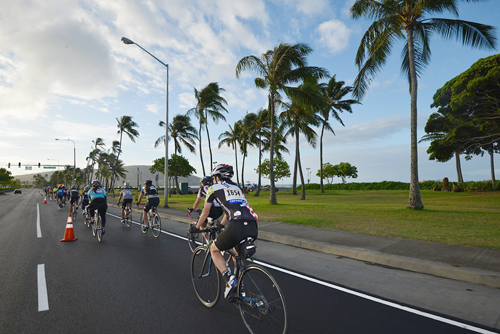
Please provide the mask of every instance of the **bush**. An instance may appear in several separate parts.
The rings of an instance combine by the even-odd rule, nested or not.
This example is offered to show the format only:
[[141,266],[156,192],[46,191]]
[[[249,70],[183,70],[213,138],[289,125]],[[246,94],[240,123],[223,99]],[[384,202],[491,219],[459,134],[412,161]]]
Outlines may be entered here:
[[[407,183],[394,181],[381,181],[383,182],[345,183],[325,184],[324,186],[325,190],[409,190],[411,184]],[[469,181],[471,182],[456,183],[459,188],[462,188],[466,191],[500,191],[500,181],[495,181],[493,186],[491,181]],[[443,181],[421,181],[418,186],[422,190],[432,190],[437,186],[443,188]],[[321,184],[313,183],[305,185],[306,190],[319,190]],[[301,190],[301,186],[299,185],[296,190]]]

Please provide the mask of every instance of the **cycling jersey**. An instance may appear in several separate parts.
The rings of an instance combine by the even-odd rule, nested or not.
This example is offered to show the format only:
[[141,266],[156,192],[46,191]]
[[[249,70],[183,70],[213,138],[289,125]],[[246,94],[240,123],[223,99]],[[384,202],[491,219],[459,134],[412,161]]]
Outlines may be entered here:
[[79,196],[79,194],[77,189],[71,189],[70,194],[70,196],[72,199],[80,197]]
[[132,201],[133,197],[133,194],[131,189],[126,188],[121,191],[120,196],[121,197],[125,200],[126,199],[131,199]]
[[141,191],[141,194],[147,198],[148,200],[151,198],[159,198],[159,196],[156,187],[153,185],[152,185],[148,187],[143,187]]
[[99,198],[106,198],[106,193],[104,189],[103,188],[99,188],[94,191],[92,188],[88,193],[88,196],[91,202],[92,200]]
[[[205,186],[200,187],[197,197],[201,199],[202,198],[206,198],[206,195],[208,191],[209,187],[205,185]],[[211,204],[216,207],[220,207],[220,204],[217,202],[215,202]]]
[[58,188],[56,192],[56,193],[58,197],[62,197],[63,195],[63,190],[62,188]]
[[229,220],[240,221],[252,220],[256,221],[258,217],[250,206],[242,191],[235,183],[230,180],[222,180],[207,189],[206,201],[210,203],[218,202],[225,212]]

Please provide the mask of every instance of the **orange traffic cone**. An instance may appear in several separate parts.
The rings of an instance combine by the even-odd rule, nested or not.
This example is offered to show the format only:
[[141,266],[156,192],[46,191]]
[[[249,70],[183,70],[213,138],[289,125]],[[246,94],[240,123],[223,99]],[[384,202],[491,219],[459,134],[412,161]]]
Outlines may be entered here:
[[46,196],[45,198],[44,196],[44,200],[43,204],[47,204]]
[[69,214],[65,231],[64,239],[60,240],[61,242],[66,241],[73,241],[77,240],[74,235],[72,217],[70,212]]

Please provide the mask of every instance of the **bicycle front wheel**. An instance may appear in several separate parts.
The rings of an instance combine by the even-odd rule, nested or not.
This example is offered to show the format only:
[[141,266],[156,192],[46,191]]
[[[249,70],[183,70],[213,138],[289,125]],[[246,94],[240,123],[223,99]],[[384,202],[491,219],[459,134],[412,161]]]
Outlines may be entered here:
[[219,300],[221,286],[220,283],[219,272],[211,258],[210,250],[205,246],[199,246],[194,251],[192,255],[191,268],[191,274],[193,286],[196,294],[200,301],[207,307],[213,307]]
[[102,219],[100,215],[97,215],[96,219],[95,220],[97,238],[100,243],[102,240]]
[[287,329],[287,308],[283,293],[276,281],[269,272],[260,266],[255,264],[249,264],[242,274],[238,283],[239,308],[241,316],[248,330],[252,333],[286,333]]
[[188,231],[187,233],[187,237],[188,245],[191,251],[194,252],[194,251],[198,246],[197,239],[198,241],[200,233],[191,233]]
[[155,238],[157,238],[160,236],[161,232],[161,220],[159,216],[157,215],[155,215],[152,222],[152,233]]

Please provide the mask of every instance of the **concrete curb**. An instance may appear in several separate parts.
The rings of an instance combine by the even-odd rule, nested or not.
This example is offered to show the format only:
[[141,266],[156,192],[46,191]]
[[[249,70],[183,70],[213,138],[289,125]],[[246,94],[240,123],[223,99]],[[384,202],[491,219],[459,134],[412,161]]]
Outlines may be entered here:
[[[500,274],[471,268],[455,267],[445,263],[434,262],[383,253],[360,248],[339,246],[321,242],[317,242],[264,231],[260,228],[259,233],[259,239],[272,242],[293,246],[299,248],[326,253],[386,266],[455,280],[484,285],[495,288],[500,288]],[[183,217],[163,213],[159,213],[161,218],[172,220],[188,224],[194,221],[188,217]],[[132,209],[139,213],[141,210]],[[114,203],[110,205],[117,207]]]

